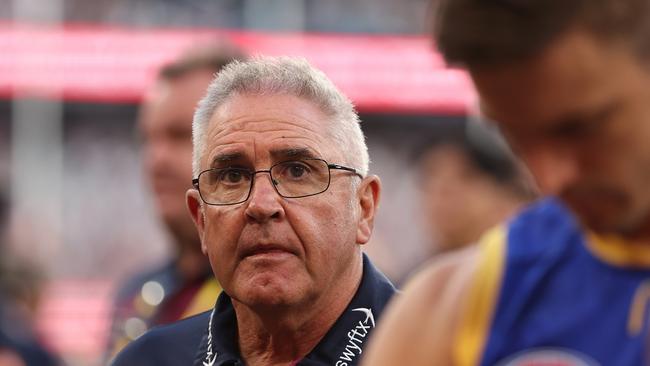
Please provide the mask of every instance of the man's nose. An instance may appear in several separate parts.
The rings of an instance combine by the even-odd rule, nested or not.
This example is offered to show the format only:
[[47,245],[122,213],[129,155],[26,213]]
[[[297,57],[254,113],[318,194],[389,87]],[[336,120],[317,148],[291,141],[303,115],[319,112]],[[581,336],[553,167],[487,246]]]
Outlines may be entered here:
[[574,183],[578,176],[579,170],[578,163],[575,156],[565,149],[549,146],[526,148],[521,156],[535,178],[541,192],[547,195],[556,195],[561,193],[565,188]]
[[277,192],[273,184],[270,174],[267,172],[257,172],[253,181],[250,195],[247,203],[246,214],[249,218],[257,222],[265,222],[274,219],[278,219],[284,216],[284,209],[280,202],[282,198]]

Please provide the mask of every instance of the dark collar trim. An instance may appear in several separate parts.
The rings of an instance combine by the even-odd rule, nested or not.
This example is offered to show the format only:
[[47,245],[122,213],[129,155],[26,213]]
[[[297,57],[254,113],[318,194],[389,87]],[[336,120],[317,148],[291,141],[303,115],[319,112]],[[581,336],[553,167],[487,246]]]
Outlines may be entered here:
[[[374,267],[365,254],[363,254],[363,273],[360,286],[349,304],[332,327],[312,351],[303,359],[298,362],[296,366],[308,366],[329,364],[346,365],[356,365],[374,327],[378,318],[391,297],[396,291],[388,279]],[[229,296],[223,291],[219,298],[211,316],[212,328],[212,339],[208,338],[207,323],[204,336],[199,347],[195,360],[194,365],[199,366],[244,365],[238,350],[236,316]],[[208,345],[211,341],[214,345],[211,355],[208,350]]]

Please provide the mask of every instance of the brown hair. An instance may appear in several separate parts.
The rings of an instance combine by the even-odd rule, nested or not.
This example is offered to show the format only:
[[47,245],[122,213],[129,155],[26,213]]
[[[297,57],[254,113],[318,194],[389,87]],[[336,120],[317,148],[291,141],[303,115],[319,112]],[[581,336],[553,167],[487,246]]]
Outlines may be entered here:
[[568,30],[576,28],[582,28],[602,38],[622,40],[635,47],[635,51],[644,57],[650,54],[650,0],[433,0],[433,34],[439,50],[450,64],[470,67],[509,63],[523,60],[535,55]]
[[242,50],[230,43],[226,42],[219,42],[217,43],[203,44],[194,47],[185,52],[181,57],[174,61],[163,66],[158,73],[158,78],[165,80],[170,80],[177,79],[197,70],[210,70],[216,73],[229,63],[235,60],[243,61],[247,58]]

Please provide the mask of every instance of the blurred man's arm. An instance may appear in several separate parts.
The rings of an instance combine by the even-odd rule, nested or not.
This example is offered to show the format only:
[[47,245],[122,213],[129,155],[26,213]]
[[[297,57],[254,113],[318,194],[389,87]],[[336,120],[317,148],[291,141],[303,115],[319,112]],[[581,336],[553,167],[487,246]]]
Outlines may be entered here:
[[479,248],[475,246],[459,252],[446,255],[436,260],[422,272],[414,277],[407,286],[404,293],[396,298],[382,319],[367,352],[364,352],[364,365],[372,366],[415,365],[455,365],[453,354],[457,332],[473,279],[477,268],[479,253]]

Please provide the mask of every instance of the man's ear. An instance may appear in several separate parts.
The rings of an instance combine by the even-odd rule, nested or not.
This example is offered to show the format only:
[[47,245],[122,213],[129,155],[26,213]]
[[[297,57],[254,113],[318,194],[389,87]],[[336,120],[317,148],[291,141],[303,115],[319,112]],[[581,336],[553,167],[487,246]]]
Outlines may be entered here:
[[207,255],[206,247],[203,240],[204,233],[205,227],[205,221],[204,210],[200,196],[196,189],[190,188],[186,193],[186,204],[188,208],[193,221],[197,229],[199,236],[201,240],[201,248],[203,253]]
[[356,242],[361,245],[366,244],[370,239],[374,225],[374,220],[378,207],[381,190],[381,183],[379,178],[375,175],[371,175],[365,178],[364,178],[357,191],[357,195],[359,200],[360,213],[358,225]]

